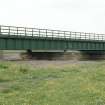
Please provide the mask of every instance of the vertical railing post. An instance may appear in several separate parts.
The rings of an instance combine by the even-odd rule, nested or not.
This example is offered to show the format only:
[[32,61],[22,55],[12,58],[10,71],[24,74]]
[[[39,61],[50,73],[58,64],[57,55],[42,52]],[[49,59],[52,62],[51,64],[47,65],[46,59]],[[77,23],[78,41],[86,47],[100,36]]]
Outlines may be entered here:
[[17,37],[18,35],[18,26],[17,28]]
[[39,36],[37,37],[40,37],[40,28],[39,31]]
[[25,27],[25,36],[27,36],[26,29]]
[[76,31],[75,33],[75,40],[76,38]]
[[99,39],[99,34],[98,36],[98,41]]
[[94,40],[96,40],[96,36],[94,32]]
[[98,40],[98,34],[96,34],[96,40]]
[[71,33],[70,31],[70,33],[70,40],[72,36]]
[[32,38],[33,36],[33,27],[32,29]]
[[47,34],[47,28],[46,31],[46,37],[48,37]]
[[0,36],[1,34],[1,25],[0,27]]
[[102,36],[102,40],[104,40],[103,34]]
[[54,36],[53,30],[52,29],[52,39]]
[[65,30],[64,33],[64,39],[66,39],[65,34]]
[[86,41],[87,34],[86,32],[85,35],[85,39]]
[[10,37],[10,25],[8,28],[9,30],[8,34]]
[[59,40],[59,32],[57,32],[57,36]]
[[80,38],[81,40],[81,35],[82,33],[80,31]]
[[90,36],[91,34],[89,32],[89,39],[90,41]]

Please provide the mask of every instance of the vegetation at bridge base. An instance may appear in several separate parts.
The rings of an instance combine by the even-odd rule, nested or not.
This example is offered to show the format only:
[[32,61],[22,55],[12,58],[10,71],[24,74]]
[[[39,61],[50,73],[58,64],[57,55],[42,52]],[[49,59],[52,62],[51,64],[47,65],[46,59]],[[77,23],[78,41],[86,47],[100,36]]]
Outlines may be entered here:
[[105,105],[105,61],[99,62],[98,61],[94,63],[86,63],[80,64],[82,63],[74,64],[76,63],[65,66],[59,67],[48,66],[50,67],[46,68],[40,68],[29,66],[31,65],[18,64],[15,62],[0,62],[0,105]]

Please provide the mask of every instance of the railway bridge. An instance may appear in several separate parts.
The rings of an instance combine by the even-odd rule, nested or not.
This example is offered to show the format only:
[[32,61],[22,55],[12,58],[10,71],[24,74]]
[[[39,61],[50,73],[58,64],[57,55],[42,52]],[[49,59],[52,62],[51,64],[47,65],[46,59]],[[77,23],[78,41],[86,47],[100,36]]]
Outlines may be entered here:
[[58,30],[42,29],[33,28],[23,27],[6,26],[2,26],[1,24],[0,29],[0,50],[47,50],[51,51],[56,50],[64,51],[68,50],[85,51],[104,51],[105,49],[105,35],[103,34],[88,33],[80,32],[62,31]]

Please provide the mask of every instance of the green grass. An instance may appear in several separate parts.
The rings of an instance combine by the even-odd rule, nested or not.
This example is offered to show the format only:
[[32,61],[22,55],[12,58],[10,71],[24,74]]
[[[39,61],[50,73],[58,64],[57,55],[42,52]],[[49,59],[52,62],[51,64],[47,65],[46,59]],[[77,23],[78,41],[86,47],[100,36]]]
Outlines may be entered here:
[[105,62],[94,63],[84,64],[73,64],[68,66],[62,67],[58,67],[40,68],[36,68],[29,66],[16,64],[15,62],[2,62],[4,63],[0,63],[0,105],[105,105]]

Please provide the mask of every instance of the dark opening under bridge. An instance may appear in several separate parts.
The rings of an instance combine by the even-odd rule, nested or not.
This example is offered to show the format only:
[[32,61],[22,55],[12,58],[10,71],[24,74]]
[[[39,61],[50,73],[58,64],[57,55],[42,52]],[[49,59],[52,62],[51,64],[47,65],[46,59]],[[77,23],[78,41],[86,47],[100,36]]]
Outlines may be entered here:
[[62,51],[69,50],[86,51],[104,51],[105,49],[105,35],[103,34],[88,33],[80,32],[61,31],[57,30],[39,29],[35,28],[21,27],[7,26],[0,26],[0,50],[29,50],[27,49],[34,50],[64,50]]

